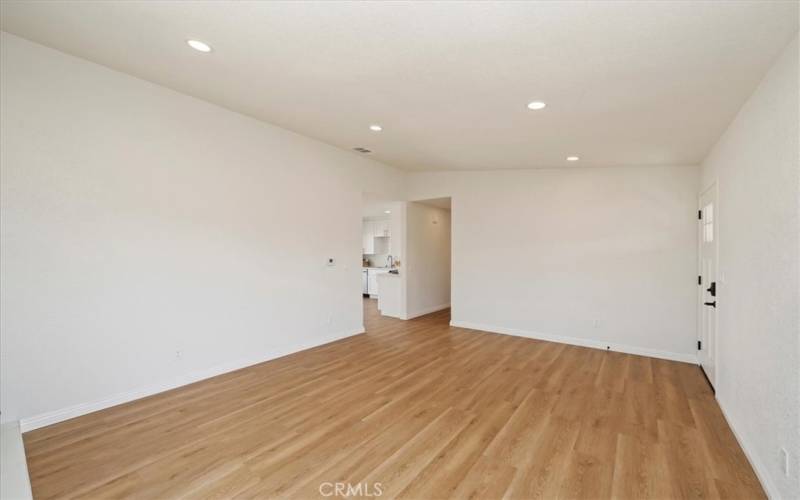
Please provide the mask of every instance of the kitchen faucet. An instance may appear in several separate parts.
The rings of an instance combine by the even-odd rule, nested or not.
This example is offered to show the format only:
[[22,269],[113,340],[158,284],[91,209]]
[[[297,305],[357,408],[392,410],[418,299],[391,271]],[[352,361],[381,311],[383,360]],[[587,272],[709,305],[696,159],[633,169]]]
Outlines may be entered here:
[[391,269],[392,268],[394,267],[394,260],[392,256],[393,255],[388,255],[387,258],[387,267]]

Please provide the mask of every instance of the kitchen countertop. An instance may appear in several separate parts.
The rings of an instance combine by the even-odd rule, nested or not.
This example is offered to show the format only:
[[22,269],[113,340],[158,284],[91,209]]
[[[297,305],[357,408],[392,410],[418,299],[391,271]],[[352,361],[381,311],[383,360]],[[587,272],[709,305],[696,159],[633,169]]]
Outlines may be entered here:
[[[362,265],[362,270],[374,270],[385,271],[387,272],[378,274],[378,276],[382,276],[386,274],[390,276],[399,276],[399,268],[379,267],[369,266],[371,267],[363,267]],[[388,271],[397,271],[396,273],[392,273]]]

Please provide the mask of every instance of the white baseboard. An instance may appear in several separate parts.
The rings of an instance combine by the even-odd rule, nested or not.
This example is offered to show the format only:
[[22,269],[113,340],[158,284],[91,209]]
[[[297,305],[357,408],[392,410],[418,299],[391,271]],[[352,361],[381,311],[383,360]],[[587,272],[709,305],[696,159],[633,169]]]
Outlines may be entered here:
[[595,340],[543,333],[511,328],[453,320],[449,322],[451,326],[529,338],[586,347],[625,353],[663,359],[697,364],[697,355],[658,350]]
[[717,401],[725,419],[749,462],[767,495],[769,499],[778,500],[782,499],[780,493],[771,480],[767,470],[762,461],[758,458],[748,440],[744,439],[744,435],[741,428],[736,420],[732,419],[730,414],[726,412],[724,400],[717,396]]
[[280,347],[260,355],[215,366],[210,368],[192,372],[172,380],[149,386],[121,393],[99,400],[83,403],[33,416],[20,419],[19,424],[22,433],[94,412],[173,389],[219,375],[305,350],[323,345],[352,336],[364,333],[365,329],[362,325],[359,329],[329,336],[315,341],[305,342]]
[[445,303],[447,304],[442,304],[435,306],[422,309],[406,315],[405,319],[411,319],[428,314],[446,309],[450,307],[450,303]]

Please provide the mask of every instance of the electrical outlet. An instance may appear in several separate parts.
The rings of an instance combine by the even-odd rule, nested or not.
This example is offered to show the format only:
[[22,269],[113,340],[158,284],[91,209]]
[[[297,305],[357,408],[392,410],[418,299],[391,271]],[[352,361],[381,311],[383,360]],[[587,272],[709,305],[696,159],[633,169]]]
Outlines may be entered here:
[[785,448],[780,448],[781,462],[782,471],[786,477],[789,477],[789,454]]

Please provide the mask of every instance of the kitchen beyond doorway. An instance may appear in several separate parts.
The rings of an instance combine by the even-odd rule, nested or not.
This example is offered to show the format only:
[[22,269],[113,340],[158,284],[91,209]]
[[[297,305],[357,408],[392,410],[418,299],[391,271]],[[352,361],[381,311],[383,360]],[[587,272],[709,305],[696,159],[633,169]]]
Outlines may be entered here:
[[[361,218],[362,238],[362,266],[361,270],[362,296],[371,299],[378,300],[381,294],[381,287],[378,279],[379,275],[389,274],[399,277],[402,260],[404,241],[404,229],[403,225],[404,203],[400,201],[391,200],[376,194],[364,193]],[[399,295],[399,288],[395,291],[386,290],[385,285],[383,292],[388,292],[392,295]]]

